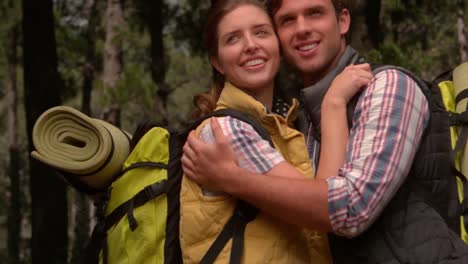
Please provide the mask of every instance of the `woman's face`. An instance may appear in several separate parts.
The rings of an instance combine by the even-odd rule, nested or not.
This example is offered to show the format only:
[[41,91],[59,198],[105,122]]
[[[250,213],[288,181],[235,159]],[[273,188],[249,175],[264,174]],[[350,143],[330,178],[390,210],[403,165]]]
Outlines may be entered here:
[[265,11],[253,5],[241,5],[225,15],[220,21],[217,28],[218,32],[218,50],[217,57],[211,57],[211,63],[220,73],[224,75],[225,79],[239,88],[255,94],[262,91],[267,88],[273,88],[274,78],[278,70],[280,61],[279,48],[279,44],[271,22]]

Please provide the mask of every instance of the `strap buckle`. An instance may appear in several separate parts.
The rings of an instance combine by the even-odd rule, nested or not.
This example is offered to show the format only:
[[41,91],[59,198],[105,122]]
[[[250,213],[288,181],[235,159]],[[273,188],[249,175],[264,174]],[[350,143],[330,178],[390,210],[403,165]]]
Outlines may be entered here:
[[233,215],[237,217],[241,220],[246,222],[246,223],[250,222],[255,219],[255,218],[258,213],[259,209],[250,204],[241,200],[239,200]]
[[449,114],[449,120],[450,126],[457,126],[464,125],[468,124],[468,111],[465,111],[461,113],[457,113],[451,112]]

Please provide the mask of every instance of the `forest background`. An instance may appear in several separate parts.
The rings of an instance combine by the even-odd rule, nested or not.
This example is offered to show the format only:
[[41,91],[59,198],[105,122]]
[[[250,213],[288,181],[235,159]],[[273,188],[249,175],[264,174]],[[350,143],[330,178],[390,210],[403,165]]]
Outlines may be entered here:
[[[132,133],[139,121],[149,118],[179,128],[189,121],[192,108],[192,96],[207,89],[210,82],[211,70],[200,40],[202,26],[210,0],[0,0],[0,145],[6,146],[0,150],[0,263],[78,263],[94,222],[94,208],[89,199],[66,186],[52,170],[31,159],[29,154],[32,149],[31,132],[35,121],[43,111],[57,105],[69,105],[93,117],[105,119]],[[400,65],[407,68],[428,79],[467,60],[467,0],[354,0],[351,44],[373,62]],[[280,92],[289,93],[301,86],[293,70],[284,65],[277,81]]]

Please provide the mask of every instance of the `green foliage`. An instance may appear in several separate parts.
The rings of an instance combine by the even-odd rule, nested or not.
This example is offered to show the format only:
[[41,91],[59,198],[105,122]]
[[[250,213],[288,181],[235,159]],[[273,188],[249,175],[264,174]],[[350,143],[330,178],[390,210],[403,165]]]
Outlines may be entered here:
[[456,0],[441,1],[441,0],[428,1],[410,0],[405,1],[399,0],[382,1],[382,28],[385,33],[385,39],[381,47],[377,50],[370,51],[366,54],[370,60],[380,63],[400,65],[409,69],[421,75],[426,78],[431,78],[461,62],[457,60],[458,54],[455,22]]
[[187,44],[194,54],[200,55],[204,54],[202,43],[203,28],[208,10],[211,2],[210,0],[181,0],[171,7],[176,10],[174,20],[169,25],[177,42],[181,42]]
[[63,58],[58,61],[58,70],[65,84],[65,88],[62,92],[62,98],[64,101],[76,96],[81,86],[82,80],[81,69],[84,59],[82,49],[84,41],[78,33],[72,28],[65,25],[57,25],[56,28],[57,54],[58,58]]
[[177,40],[172,40],[169,36],[165,42],[165,46],[168,47],[168,54],[171,59],[171,63],[166,76],[166,80],[174,90],[170,97],[169,112],[169,120],[176,126],[183,124],[189,117],[194,108],[192,100],[194,95],[208,90],[211,80],[211,67],[206,57],[204,56],[193,55],[189,50],[176,47]]

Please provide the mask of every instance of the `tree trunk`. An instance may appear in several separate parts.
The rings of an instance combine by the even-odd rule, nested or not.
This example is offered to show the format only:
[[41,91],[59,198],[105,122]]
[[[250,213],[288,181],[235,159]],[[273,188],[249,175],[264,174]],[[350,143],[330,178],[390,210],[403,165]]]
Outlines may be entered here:
[[[124,23],[122,4],[120,0],[107,0],[107,6],[105,19],[106,23],[106,34],[104,48],[103,71],[103,76],[102,78],[105,89],[114,89],[117,82],[120,78],[122,70],[122,48],[121,42],[119,39],[119,29],[123,27]],[[114,102],[112,102],[110,107],[104,110],[103,119],[119,127],[120,127],[120,106]]]
[[18,108],[17,104],[18,100],[17,81],[17,76],[18,56],[17,52],[19,28],[19,24],[14,23],[11,28],[6,41],[6,48],[8,67],[8,98],[8,121],[9,167],[8,172],[10,183],[10,191],[8,217],[8,263],[19,263],[20,259],[20,243],[21,223],[22,215],[21,217],[20,188],[20,160],[18,140]]
[[163,5],[163,1],[157,1],[147,0],[149,7],[149,16],[147,20],[149,24],[151,39],[151,70],[152,78],[158,88],[157,94],[155,96],[156,113],[159,113],[162,117],[161,121],[163,125],[168,125],[168,98],[171,92],[169,85],[165,82],[166,70],[166,65],[163,40],[163,18],[162,13]]
[[466,36],[467,35],[466,26],[464,20],[465,2],[464,0],[460,0],[458,1],[457,20],[457,35],[459,46],[459,50],[461,62],[463,62],[468,61],[468,46]]
[[83,79],[82,96],[81,111],[87,115],[91,115],[91,100],[92,86],[95,79],[96,65],[95,41],[96,37],[96,26],[98,22],[97,7],[97,1],[93,0],[88,0],[85,7],[87,10],[88,18],[88,22],[87,29],[85,37],[86,44],[85,59],[85,64],[83,67]]
[[116,83],[119,79],[122,71],[122,55],[121,42],[118,38],[118,30],[123,26],[124,22],[122,6],[120,0],[108,0],[107,3],[106,15],[105,19],[106,23],[105,30],[106,28],[106,33],[104,50],[103,73],[103,82],[105,87],[114,87]]
[[[46,110],[61,103],[60,94],[64,87],[57,70],[57,59],[56,42],[54,32],[54,21],[52,0],[23,0],[23,30],[24,36],[23,40],[24,64],[24,100],[29,151],[33,151],[32,134],[33,126],[38,117]],[[67,204],[66,187],[63,181],[58,178],[55,171],[33,159],[29,158],[30,184],[32,215],[31,224],[32,228],[31,249],[32,263],[67,263],[67,245],[68,241],[67,234]]]
[[74,227],[73,231],[74,235],[72,250],[71,255],[72,253],[70,264],[76,264],[83,263],[83,258],[87,242],[89,240],[90,228],[90,221],[91,223],[90,214],[90,204],[89,200],[85,194],[74,190],[74,202],[72,206],[75,205],[76,211],[75,209]]
[[350,44],[359,51],[364,52],[374,49],[378,48],[381,39],[380,32],[379,16],[380,12],[380,0],[356,0],[353,5],[350,38]]
[[368,0],[367,3],[365,12],[366,14],[366,22],[368,30],[370,43],[371,43],[373,48],[379,48],[383,40],[382,30],[380,24],[381,1],[382,0]]

